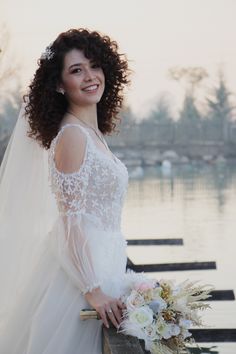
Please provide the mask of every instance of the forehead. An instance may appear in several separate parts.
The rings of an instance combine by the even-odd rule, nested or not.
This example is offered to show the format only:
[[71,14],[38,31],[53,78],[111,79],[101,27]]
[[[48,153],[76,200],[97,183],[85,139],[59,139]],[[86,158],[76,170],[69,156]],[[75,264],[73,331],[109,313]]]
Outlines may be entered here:
[[78,49],[73,49],[67,53],[66,54],[64,58],[64,69],[66,69],[70,67],[72,65],[81,63],[82,64],[87,64],[91,60],[86,58],[83,51]]

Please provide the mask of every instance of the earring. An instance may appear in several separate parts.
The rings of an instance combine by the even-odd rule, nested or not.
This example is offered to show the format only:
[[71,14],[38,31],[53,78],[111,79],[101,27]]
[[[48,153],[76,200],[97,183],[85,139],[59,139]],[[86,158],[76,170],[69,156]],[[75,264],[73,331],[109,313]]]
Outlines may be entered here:
[[65,92],[64,89],[60,88],[61,89],[57,90],[57,92],[62,94],[63,96]]

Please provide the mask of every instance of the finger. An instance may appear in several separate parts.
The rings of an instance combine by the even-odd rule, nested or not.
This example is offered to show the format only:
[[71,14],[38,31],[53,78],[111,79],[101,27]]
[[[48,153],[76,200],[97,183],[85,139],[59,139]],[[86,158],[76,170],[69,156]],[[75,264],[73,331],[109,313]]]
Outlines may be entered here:
[[126,306],[119,298],[117,301],[118,306],[122,309],[126,308]]
[[113,312],[113,310],[111,306],[107,307],[109,306],[106,306],[106,311],[108,316],[115,327],[118,328],[118,324],[116,320],[115,316]]
[[108,312],[108,315],[113,325],[117,328],[119,327],[119,325],[116,319],[114,314],[112,313],[114,312]]
[[106,314],[106,312],[104,308],[102,308],[98,310],[100,316],[104,324],[108,329],[109,327],[109,325],[108,320]]
[[119,324],[121,320],[121,314],[119,309],[117,305],[115,305],[117,304],[113,305],[112,309],[113,313],[115,316]]

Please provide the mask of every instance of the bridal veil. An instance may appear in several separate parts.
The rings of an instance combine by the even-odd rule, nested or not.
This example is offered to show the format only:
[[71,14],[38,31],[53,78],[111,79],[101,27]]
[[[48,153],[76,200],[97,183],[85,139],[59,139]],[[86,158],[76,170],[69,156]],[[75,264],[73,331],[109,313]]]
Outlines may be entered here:
[[42,148],[36,140],[27,136],[29,125],[26,117],[25,110],[26,103],[23,103],[15,126],[7,146],[0,168],[0,284],[1,288],[0,295],[0,333],[4,326],[6,319],[10,314],[14,307],[15,300],[18,296],[23,291],[32,271],[40,256],[44,240],[58,214],[55,200],[50,190],[48,179],[48,154],[47,150]]

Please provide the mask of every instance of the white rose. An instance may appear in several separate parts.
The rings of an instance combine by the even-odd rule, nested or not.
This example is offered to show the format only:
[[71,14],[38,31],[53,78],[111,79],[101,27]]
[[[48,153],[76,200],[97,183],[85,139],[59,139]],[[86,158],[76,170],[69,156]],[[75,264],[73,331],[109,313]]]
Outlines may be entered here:
[[169,334],[169,329],[168,324],[162,319],[164,318],[159,318],[156,323],[156,329],[159,334],[162,337],[160,338],[164,338],[167,339],[171,337],[170,332]]
[[150,325],[153,321],[153,311],[147,306],[143,306],[141,307],[136,309],[132,312],[130,313],[129,320],[132,323],[139,325],[140,327],[144,327]]
[[128,310],[134,310],[135,308],[143,306],[145,303],[143,296],[134,290],[133,290],[130,295],[127,299],[126,301],[126,305]]
[[146,334],[151,341],[160,339],[160,337],[156,331],[155,325],[154,327],[151,323],[151,325],[146,326],[144,331],[145,331]]
[[157,322],[157,331],[160,335],[162,337],[165,339],[168,339],[172,337],[172,336],[176,336],[180,334],[180,327],[174,324],[169,324],[164,321],[163,318],[159,318]]

